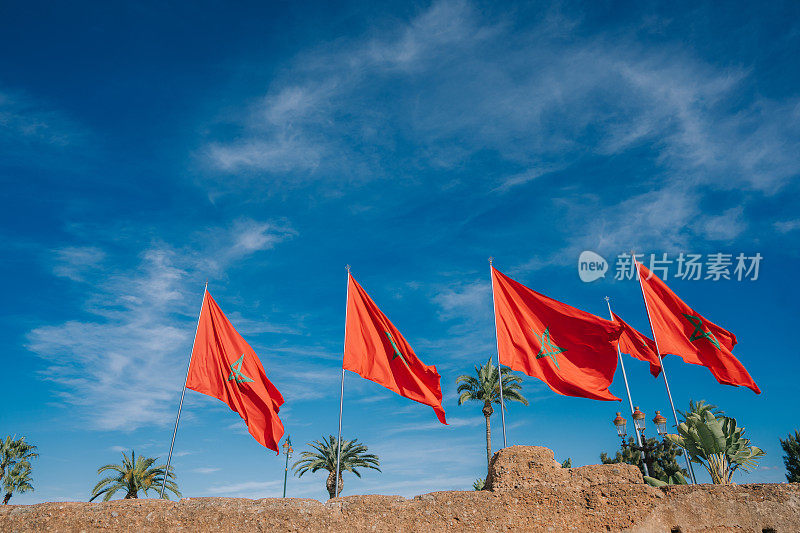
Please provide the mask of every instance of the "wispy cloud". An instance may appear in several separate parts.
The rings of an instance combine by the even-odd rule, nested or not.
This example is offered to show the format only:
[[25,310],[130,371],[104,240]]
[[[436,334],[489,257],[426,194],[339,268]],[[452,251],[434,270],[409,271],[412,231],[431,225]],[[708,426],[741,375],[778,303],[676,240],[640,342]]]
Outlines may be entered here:
[[18,143],[39,143],[59,147],[64,147],[75,142],[83,137],[78,128],[68,119],[64,115],[29,96],[17,91],[4,90],[0,87],[0,148],[5,143],[13,142]]
[[91,151],[86,148],[91,137],[89,130],[57,107],[24,92],[0,86],[0,160],[3,165],[21,165],[39,167],[51,167],[56,164],[63,173],[65,157],[70,157],[73,162],[69,171],[74,170],[75,158],[84,158]]
[[296,231],[286,221],[274,222],[257,221],[249,218],[239,218],[227,227],[221,227],[203,230],[203,238],[204,246],[196,256],[202,267],[211,272],[220,272],[227,266],[236,261],[257,252],[272,249],[278,244],[297,235]]
[[[432,300],[438,309],[438,318],[445,324],[447,336],[434,339],[421,339],[418,343],[420,351],[435,352],[440,355],[448,357],[456,361],[486,359],[494,350],[494,335],[491,329],[492,319],[492,304],[491,287],[487,268],[487,274],[483,280],[473,281],[475,277],[474,273],[465,275],[463,281],[450,280],[446,283],[432,284],[428,289]],[[447,364],[436,364],[442,370],[447,370]]]
[[432,421],[420,423],[408,424],[394,426],[390,429],[384,432],[384,434],[405,433],[411,431],[452,430],[457,428],[481,426],[485,424],[484,418],[480,417],[467,418],[449,417],[447,420],[448,426],[443,426],[439,421]]
[[[747,67],[722,67],[706,62],[676,41],[643,47],[633,31],[615,31],[613,37],[598,31],[577,32],[584,20],[552,8],[533,24],[521,28],[506,14],[479,9],[467,1],[440,0],[377,36],[371,34],[337,41],[297,55],[261,98],[247,105],[235,139],[209,139],[203,153],[219,188],[240,173],[250,186],[262,182],[271,186],[313,180],[336,189],[336,182],[362,183],[415,170],[458,171],[478,154],[491,153],[497,160],[491,175],[465,187],[502,197],[522,188],[530,191],[546,178],[551,209],[568,208],[571,223],[557,229],[569,235],[565,248],[537,257],[528,267],[573,261],[576,250],[606,246],[671,248],[692,240],[727,241],[748,230],[746,195],[773,194],[797,176],[800,159],[800,113],[800,99],[774,99],[752,92],[753,74]],[[646,149],[648,174],[634,183],[595,177],[591,163]],[[737,190],[737,199],[708,207],[704,201],[709,190]],[[414,148],[399,161],[395,147],[401,143]],[[464,177],[441,182],[447,188]],[[483,208],[491,209],[495,202],[489,198]]]
[[[344,180],[363,180],[380,168],[381,163],[377,148],[389,146],[394,143],[380,134],[395,117],[376,110],[371,101],[376,95],[375,79],[382,85],[399,76],[422,76],[436,66],[442,52],[453,48],[472,47],[495,31],[491,27],[478,26],[474,10],[464,1],[443,1],[435,4],[408,23],[383,37],[348,42],[300,54],[289,76],[276,82],[265,96],[250,105],[246,118],[238,124],[243,133],[237,141],[209,141],[203,152],[213,167],[226,173],[246,171],[267,171],[272,180],[293,170],[293,179],[312,178],[328,178],[332,169]],[[339,119],[346,115],[355,118],[346,122]]]
[[221,485],[212,486],[206,489],[209,494],[224,494],[230,496],[245,495],[249,498],[253,498],[264,497],[268,495],[275,495],[271,489],[276,489],[282,485],[282,481],[245,481],[247,482],[232,483]]
[[796,219],[792,220],[777,221],[774,224],[775,229],[782,233],[788,233],[800,229],[800,219]]
[[[217,250],[206,250],[201,257],[193,249],[178,249],[162,243],[152,245],[143,251],[134,265],[110,264],[92,278],[94,289],[88,292],[85,308],[98,318],[93,321],[71,320],[61,324],[40,326],[29,332],[27,347],[46,362],[43,378],[54,382],[65,405],[76,407],[92,428],[111,430],[132,430],[145,425],[166,423],[171,417],[171,403],[185,370],[198,304],[198,291],[188,291],[188,280],[198,278],[206,268],[205,256],[215,256],[215,268],[223,269],[230,260],[268,249],[293,233],[270,224],[241,219],[225,232],[233,238],[221,239]],[[98,249],[69,249],[56,258],[55,272],[80,280],[77,268],[87,264],[96,265],[105,254]]]
[[220,468],[212,467],[199,467],[197,468],[191,469],[190,472],[206,475],[207,474],[211,474],[220,471]]
[[90,246],[77,247],[75,246],[70,246],[53,251],[54,260],[53,273],[59,276],[68,278],[74,281],[84,281],[84,275],[87,271],[91,271],[98,267],[105,257],[106,253],[96,247]]
[[447,320],[457,317],[463,317],[484,319],[487,314],[487,309],[491,308],[491,286],[487,275],[487,279],[483,281],[465,282],[458,285],[449,285],[441,289],[434,297],[434,301],[440,308],[440,318]]

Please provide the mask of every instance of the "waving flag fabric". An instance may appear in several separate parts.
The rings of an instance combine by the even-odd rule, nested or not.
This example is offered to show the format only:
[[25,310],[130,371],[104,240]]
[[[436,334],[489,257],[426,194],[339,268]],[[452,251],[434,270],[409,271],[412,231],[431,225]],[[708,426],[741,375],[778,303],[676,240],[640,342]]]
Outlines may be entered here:
[[622,352],[630,355],[633,357],[650,363],[650,371],[653,376],[657,377],[661,371],[661,362],[658,357],[655,342],[651,339],[630,326],[617,315],[612,313],[615,321],[622,325],[624,329],[619,339],[619,347]]
[[224,402],[244,419],[251,435],[266,448],[279,452],[278,444],[284,432],[282,423],[278,416],[279,408],[284,402],[282,395],[267,378],[264,369],[255,352],[232,326],[210,294],[206,292],[200,317],[186,387],[218,399]]
[[419,360],[403,336],[380,310],[360,285],[349,275],[347,313],[343,367],[379,384],[407,398],[432,407],[441,423],[446,424],[445,413],[441,405],[442,399],[439,374],[434,366],[427,366]]
[[607,390],[612,382],[617,363],[616,342],[623,329],[621,325],[598,317],[542,295],[511,279],[492,267],[492,273],[499,358],[500,363],[543,381],[558,394],[602,400],[619,400]]
[[737,341],[735,335],[708,320],[684,303],[663,281],[653,274],[643,265],[637,262],[641,285],[647,305],[654,334],[662,354],[675,354],[688,363],[706,366],[720,383],[747,387],[760,395],[760,390],[740,361],[731,352]]

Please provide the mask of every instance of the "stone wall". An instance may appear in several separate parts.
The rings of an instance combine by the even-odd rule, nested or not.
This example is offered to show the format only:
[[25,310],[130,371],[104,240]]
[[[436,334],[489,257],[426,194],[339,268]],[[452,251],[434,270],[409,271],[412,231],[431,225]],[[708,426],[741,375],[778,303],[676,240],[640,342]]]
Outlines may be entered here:
[[563,470],[547,448],[514,446],[494,454],[485,491],[437,492],[408,499],[397,496],[347,496],[323,503],[308,499],[278,499],[188,498],[175,502],[147,499],[114,501],[106,503],[49,503],[26,506],[7,506],[0,508],[0,532],[53,531],[303,531],[382,531],[425,532],[434,531],[627,532],[716,532],[800,533],[800,484],[764,484],[729,486],[679,486],[657,489],[644,484],[638,469],[629,465],[593,465]]

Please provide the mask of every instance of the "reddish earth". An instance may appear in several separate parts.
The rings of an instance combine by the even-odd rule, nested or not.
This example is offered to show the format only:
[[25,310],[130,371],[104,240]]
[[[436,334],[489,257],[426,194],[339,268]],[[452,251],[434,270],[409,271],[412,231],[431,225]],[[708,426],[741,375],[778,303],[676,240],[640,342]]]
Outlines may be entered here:
[[176,502],[147,499],[114,501],[106,503],[45,503],[32,506],[0,506],[0,532],[55,531],[75,532],[104,531],[370,531],[427,532],[431,531],[622,532],[713,532],[800,533],[800,484],[707,485],[677,486],[658,489],[645,485],[637,468],[629,465],[593,465],[563,470],[554,459],[552,450],[540,447],[513,446],[494,455],[487,484],[490,490],[475,492],[437,492],[408,499],[397,496],[346,496],[323,503],[308,499],[276,499],[188,498]]

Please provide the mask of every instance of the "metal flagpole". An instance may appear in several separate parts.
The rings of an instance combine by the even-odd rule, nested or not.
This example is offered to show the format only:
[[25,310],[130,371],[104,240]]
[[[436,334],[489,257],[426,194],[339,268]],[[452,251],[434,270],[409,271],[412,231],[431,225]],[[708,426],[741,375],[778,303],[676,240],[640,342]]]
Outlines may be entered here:
[[497,337],[497,327],[495,303],[492,266],[493,262],[493,258],[489,257],[490,273],[490,281],[492,284],[492,291],[493,309],[496,333],[496,338],[498,370],[498,379],[500,398],[501,415],[503,438],[503,448],[507,447],[505,418],[503,393],[502,386],[502,378],[501,365],[499,359],[499,341]]
[[[344,366],[342,366],[341,384],[340,403],[337,448],[336,466],[335,487],[335,497],[338,497],[339,493],[340,458],[341,448],[341,434],[342,420],[343,398],[343,391],[345,372]],[[345,334],[346,336],[347,306],[347,302],[349,302],[350,265],[346,265],[348,286],[347,287],[346,307],[345,320]]]
[[[624,380],[631,413],[632,416],[634,412],[634,407],[628,382],[621,351],[617,343],[617,350],[621,369]],[[638,445],[642,447],[642,439],[638,428],[634,422],[634,427]],[[614,317],[610,305],[610,298],[606,295],[605,300],[607,303],[611,321],[614,321]],[[642,461],[647,476],[650,476],[648,467],[645,461]],[[643,451],[641,454],[644,459]]]
[[191,354],[193,353],[196,340],[197,333],[199,329],[199,323],[207,292],[208,281],[206,280],[200,314],[197,322],[195,335],[193,340],[192,349],[189,362],[187,369],[183,387],[181,394],[176,420],[174,428],[165,472],[160,493],[160,499],[164,497],[165,486],[170,470],[171,459],[182,407],[191,363]]
[[288,434],[284,444],[286,458],[285,467],[285,472],[283,490],[283,498],[287,497],[286,496],[286,490],[288,478],[288,461],[290,457],[292,451],[290,434],[289,436]]
[[[636,266],[636,277],[639,282],[651,330],[656,347],[656,351],[661,365],[661,370],[674,418],[676,429],[679,424],[676,411],[667,378],[665,369],[658,344],[657,338],[653,327],[649,309],[649,305],[646,298],[641,277],[639,274],[639,264],[632,251],[631,256]],[[697,483],[693,469],[686,450],[683,449],[686,463],[693,483]]]

